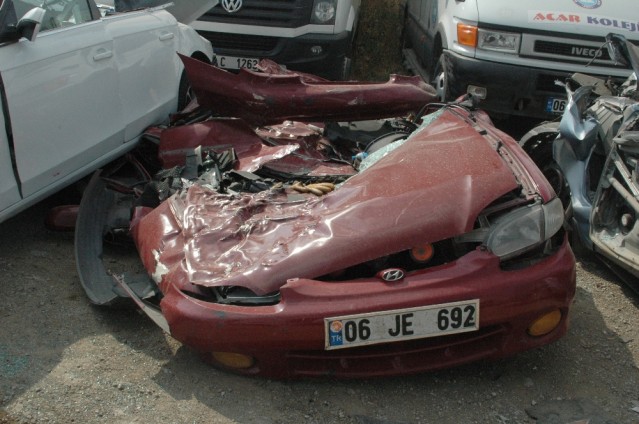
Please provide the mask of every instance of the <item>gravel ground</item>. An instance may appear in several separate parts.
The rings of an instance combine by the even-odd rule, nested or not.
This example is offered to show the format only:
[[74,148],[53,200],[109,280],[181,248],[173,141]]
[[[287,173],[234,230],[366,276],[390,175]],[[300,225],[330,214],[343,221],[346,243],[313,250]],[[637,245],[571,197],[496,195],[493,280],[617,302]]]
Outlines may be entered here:
[[89,305],[75,272],[72,234],[50,232],[43,227],[42,219],[55,197],[0,225],[0,399],[0,423],[234,423],[567,423],[590,418],[589,423],[639,423],[639,414],[632,409],[639,407],[639,318],[636,295],[618,282],[613,274],[596,262],[578,261],[578,286],[569,334],[558,343],[502,361],[474,364],[450,370],[407,377],[356,381],[319,380],[284,382],[236,376],[205,365],[194,353],[169,337],[136,310],[108,310]]

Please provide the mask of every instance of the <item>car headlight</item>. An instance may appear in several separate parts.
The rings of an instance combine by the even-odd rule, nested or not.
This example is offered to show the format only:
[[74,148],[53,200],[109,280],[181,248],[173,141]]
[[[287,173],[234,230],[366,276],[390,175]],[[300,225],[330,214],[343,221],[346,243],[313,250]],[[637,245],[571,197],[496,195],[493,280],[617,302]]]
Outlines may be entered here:
[[495,223],[487,239],[486,244],[489,250],[503,260],[511,258],[542,243],[550,238],[562,227],[564,219],[563,208],[560,199],[556,198],[543,205],[538,204],[528,207],[520,208],[501,217]]
[[481,49],[508,53],[517,54],[519,50],[520,40],[520,34],[480,29],[479,28],[478,33],[477,47]]
[[333,24],[335,19],[336,12],[336,8],[337,0],[315,0],[313,6],[313,11],[311,19],[311,23],[316,24]]

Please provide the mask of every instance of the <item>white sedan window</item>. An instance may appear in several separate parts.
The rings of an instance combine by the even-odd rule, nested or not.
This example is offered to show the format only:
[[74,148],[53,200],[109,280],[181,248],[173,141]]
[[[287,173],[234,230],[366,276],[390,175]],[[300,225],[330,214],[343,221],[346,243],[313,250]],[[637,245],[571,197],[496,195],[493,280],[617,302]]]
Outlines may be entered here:
[[40,30],[43,31],[75,25],[83,23],[92,20],[91,10],[86,0],[45,0],[41,6],[46,11],[44,19]]

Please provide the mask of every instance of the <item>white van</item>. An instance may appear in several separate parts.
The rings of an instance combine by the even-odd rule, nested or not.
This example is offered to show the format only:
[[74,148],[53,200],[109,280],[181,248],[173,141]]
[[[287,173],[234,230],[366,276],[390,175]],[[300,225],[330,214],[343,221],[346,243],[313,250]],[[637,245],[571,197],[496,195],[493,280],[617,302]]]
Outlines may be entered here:
[[507,0],[406,0],[404,33],[404,54],[408,67],[434,85],[443,100],[453,99],[467,92],[472,92],[482,99],[480,106],[494,116],[517,115],[548,119],[565,108],[565,90],[555,83],[576,72],[604,77],[625,78],[631,71],[612,62],[606,49],[602,47],[606,33],[617,32],[636,43],[639,38],[639,9],[631,2],[619,0],[537,0],[530,2]]

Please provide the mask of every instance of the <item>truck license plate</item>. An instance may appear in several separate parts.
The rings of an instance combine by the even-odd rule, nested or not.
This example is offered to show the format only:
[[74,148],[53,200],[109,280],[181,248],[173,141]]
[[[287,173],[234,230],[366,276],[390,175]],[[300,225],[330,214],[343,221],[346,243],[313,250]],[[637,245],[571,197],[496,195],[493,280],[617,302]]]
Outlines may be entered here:
[[475,331],[479,329],[479,299],[413,308],[327,318],[324,319],[325,329],[325,349],[328,350],[372,344],[384,343]]
[[547,100],[546,108],[546,112],[559,114],[564,112],[566,105],[567,100],[563,98],[559,98],[549,97]]
[[258,65],[259,59],[255,58],[249,58],[228,56],[224,56],[216,55],[214,59],[214,64],[221,68],[226,69],[232,69],[236,70],[242,68],[246,68],[252,70],[256,70]]

